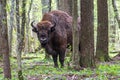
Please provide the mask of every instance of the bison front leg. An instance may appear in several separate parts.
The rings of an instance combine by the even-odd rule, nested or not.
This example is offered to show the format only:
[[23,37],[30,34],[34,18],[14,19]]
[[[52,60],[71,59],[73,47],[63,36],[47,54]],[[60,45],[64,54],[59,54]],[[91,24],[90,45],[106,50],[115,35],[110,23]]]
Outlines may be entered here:
[[46,45],[45,48],[46,52],[51,55],[52,55],[52,56],[54,63],[54,67],[58,67],[58,64],[57,59],[58,55],[55,50],[52,49],[50,45]]
[[52,55],[52,56],[54,63],[54,67],[57,68],[58,67],[58,63],[57,60],[58,54],[56,54]]
[[60,50],[59,56],[59,60],[61,65],[61,68],[64,67],[64,63],[65,55],[65,49],[61,49],[63,50]]

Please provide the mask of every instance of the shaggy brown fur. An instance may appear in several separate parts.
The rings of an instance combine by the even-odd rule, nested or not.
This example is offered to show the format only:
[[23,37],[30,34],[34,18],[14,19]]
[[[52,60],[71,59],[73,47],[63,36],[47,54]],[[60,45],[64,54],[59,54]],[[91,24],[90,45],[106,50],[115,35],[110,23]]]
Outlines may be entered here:
[[70,16],[65,12],[58,10],[54,10],[56,11],[52,11],[45,14],[44,15],[41,21],[37,23],[37,26],[34,26],[32,22],[33,31],[37,33],[38,38],[43,48],[45,48],[45,49],[47,53],[52,55],[54,63],[54,66],[57,67],[58,67],[57,58],[59,54],[59,60],[61,64],[61,67],[65,66],[64,65],[64,61],[66,48],[69,43],[71,46],[72,42],[72,17]]

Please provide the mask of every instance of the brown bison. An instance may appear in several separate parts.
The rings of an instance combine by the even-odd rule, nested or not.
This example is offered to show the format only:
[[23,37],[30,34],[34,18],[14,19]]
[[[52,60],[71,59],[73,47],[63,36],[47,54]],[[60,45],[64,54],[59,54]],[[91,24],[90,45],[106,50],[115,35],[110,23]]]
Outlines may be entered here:
[[37,25],[32,24],[34,23],[34,20],[31,24],[32,28],[33,27],[32,31],[36,32],[39,40],[41,44],[42,47],[45,48],[46,52],[51,55],[52,55],[54,63],[54,67],[58,67],[58,65],[57,58],[59,54],[59,60],[62,68],[64,65],[64,61],[66,48],[69,43],[71,46],[72,42],[72,17],[70,16],[65,12],[59,10],[55,10],[50,12],[49,12],[45,14],[44,15],[41,21],[37,23]]

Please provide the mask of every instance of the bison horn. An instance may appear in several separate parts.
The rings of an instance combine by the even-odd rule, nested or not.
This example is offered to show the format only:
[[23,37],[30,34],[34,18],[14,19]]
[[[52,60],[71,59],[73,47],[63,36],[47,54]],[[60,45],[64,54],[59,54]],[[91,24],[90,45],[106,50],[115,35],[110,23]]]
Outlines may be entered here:
[[33,27],[32,31],[35,32],[37,32],[38,31],[36,26],[34,24],[35,21],[32,21],[31,24],[32,28]]
[[31,24],[32,27],[35,28],[34,23],[36,21],[32,21]]

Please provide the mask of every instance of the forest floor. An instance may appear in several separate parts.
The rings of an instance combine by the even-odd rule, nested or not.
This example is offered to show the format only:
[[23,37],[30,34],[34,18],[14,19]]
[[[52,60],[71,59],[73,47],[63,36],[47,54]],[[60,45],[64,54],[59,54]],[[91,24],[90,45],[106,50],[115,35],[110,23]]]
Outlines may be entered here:
[[[53,63],[52,59],[50,60],[45,60],[44,58],[44,54],[35,54],[31,53],[33,54],[26,54],[22,56],[22,61],[23,75],[25,80],[120,80],[120,56],[115,57],[109,62],[104,62],[97,64],[95,69],[92,69],[92,70],[88,68],[86,70],[86,68],[82,70],[78,71],[76,71],[72,69],[66,65],[65,66],[64,68],[55,68],[53,67]],[[16,57],[11,57],[11,66],[12,76],[12,80],[18,80],[17,77],[17,62]],[[0,60],[0,80],[4,80],[3,75],[3,69],[2,69],[3,67],[2,60]],[[69,59],[69,57],[67,57],[65,61],[65,65]]]

